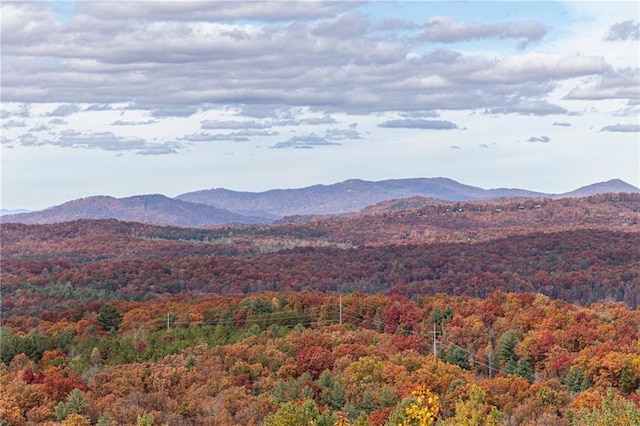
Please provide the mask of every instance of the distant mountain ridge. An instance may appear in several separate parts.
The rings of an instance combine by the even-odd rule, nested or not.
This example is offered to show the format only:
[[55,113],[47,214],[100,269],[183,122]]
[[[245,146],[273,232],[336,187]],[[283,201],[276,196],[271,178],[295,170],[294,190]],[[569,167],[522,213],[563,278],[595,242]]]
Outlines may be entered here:
[[23,213],[27,213],[31,211],[27,209],[0,209],[0,216],[16,214]]
[[420,178],[367,181],[354,179],[329,185],[317,185],[296,189],[279,189],[256,193],[232,191],[227,189],[211,189],[181,194],[175,198],[185,201],[210,205],[243,214],[248,214],[271,218],[297,215],[336,214],[357,211],[380,202],[417,196],[448,201],[474,201],[516,197],[537,198],[551,198],[578,197],[611,192],[617,193],[621,192],[638,193],[639,189],[621,180],[617,179],[586,186],[565,194],[550,194],[514,188],[485,189],[463,184],[451,179],[438,177],[439,178]]
[[173,198],[158,194],[116,198],[108,196],[96,196],[75,200],[40,211],[26,213],[3,215],[0,221],[34,224],[54,223],[82,219],[114,219],[147,223],[192,227],[234,224],[264,224],[288,216],[335,214],[356,212],[381,202],[414,197],[422,197],[445,201],[477,201],[504,198],[549,198],[582,197],[604,193],[640,193],[640,189],[621,180],[617,179],[585,186],[564,194],[549,194],[514,188],[485,189],[463,184],[449,178],[418,178],[369,181],[354,179],[328,185],[316,185],[295,189],[276,189],[263,192],[243,192],[220,188],[186,193]]
[[117,198],[106,196],[95,196],[75,200],[40,211],[3,216],[2,222],[14,222],[30,224],[43,224],[70,221],[80,219],[116,219],[124,221],[132,221],[145,223],[194,227],[209,225],[218,225],[235,223],[242,224],[259,224],[269,222],[263,218],[242,215],[204,204],[194,204],[157,194]]

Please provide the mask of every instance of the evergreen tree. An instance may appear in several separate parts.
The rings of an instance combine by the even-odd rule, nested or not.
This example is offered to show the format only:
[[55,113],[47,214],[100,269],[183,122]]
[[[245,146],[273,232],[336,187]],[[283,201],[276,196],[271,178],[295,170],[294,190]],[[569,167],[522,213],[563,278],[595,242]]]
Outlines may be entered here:
[[568,371],[563,381],[565,385],[570,392],[575,393],[582,392],[589,388],[589,382],[584,376],[581,370],[575,367],[571,367]]
[[509,331],[504,333],[499,343],[497,351],[497,360],[503,367],[503,371],[508,374],[515,374],[518,358],[515,352],[515,349],[518,343],[518,337],[515,331]]
[[86,405],[86,401],[80,390],[76,388],[71,391],[68,395],[66,401],[66,408],[68,413],[84,414],[85,409]]
[[98,419],[96,425],[97,426],[114,426],[114,422],[111,416],[107,413],[102,413]]
[[105,331],[113,333],[117,333],[119,327],[122,320],[122,314],[118,311],[116,307],[106,304],[101,307],[97,317],[97,320],[101,325]]

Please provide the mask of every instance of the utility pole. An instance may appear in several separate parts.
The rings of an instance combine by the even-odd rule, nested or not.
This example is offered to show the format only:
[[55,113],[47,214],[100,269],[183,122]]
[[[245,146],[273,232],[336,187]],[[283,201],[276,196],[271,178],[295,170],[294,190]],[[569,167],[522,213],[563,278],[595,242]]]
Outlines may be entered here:
[[436,325],[434,322],[433,327],[433,356],[436,357],[437,357],[437,353],[436,334]]
[[342,295],[340,292],[339,299],[339,323],[342,324]]
[[169,331],[170,323],[170,315],[168,311],[167,314],[166,323],[167,331]]

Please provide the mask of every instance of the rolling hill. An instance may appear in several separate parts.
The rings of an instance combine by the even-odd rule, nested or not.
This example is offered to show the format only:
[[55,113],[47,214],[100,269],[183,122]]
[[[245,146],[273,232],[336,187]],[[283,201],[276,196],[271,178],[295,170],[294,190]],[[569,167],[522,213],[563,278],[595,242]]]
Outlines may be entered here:
[[119,198],[104,196],[95,196],[75,200],[41,211],[3,216],[2,221],[8,223],[42,224],[63,222],[81,219],[115,219],[155,224],[160,224],[192,227],[238,223],[249,224],[258,224],[268,222],[262,218],[243,215],[212,206],[192,203],[167,197],[163,195],[156,194]]

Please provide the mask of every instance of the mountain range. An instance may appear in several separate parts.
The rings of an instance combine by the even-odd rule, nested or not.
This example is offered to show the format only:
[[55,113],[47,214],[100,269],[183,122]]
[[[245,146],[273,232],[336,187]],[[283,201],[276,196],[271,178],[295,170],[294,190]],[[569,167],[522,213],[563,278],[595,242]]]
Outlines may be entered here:
[[235,224],[261,224],[269,222],[268,219],[240,214],[208,205],[192,203],[170,198],[163,195],[153,194],[119,198],[107,196],[96,196],[78,199],[53,207],[39,211],[2,216],[2,222],[8,223],[13,222],[29,224],[40,224],[55,223],[83,219],[118,219],[124,221],[191,227],[210,225]]
[[617,179],[585,186],[564,194],[550,194],[514,188],[485,189],[460,183],[451,179],[438,177],[369,181],[354,179],[329,185],[317,185],[295,189],[276,189],[263,192],[243,192],[220,188],[210,189],[187,193],[171,198],[157,194],[117,198],[106,196],[95,196],[75,200],[40,211],[1,216],[2,222],[38,224],[51,223],[82,219],[103,219],[112,218],[127,221],[193,227],[232,224],[265,224],[287,216],[306,215],[339,214],[359,211],[369,206],[385,201],[419,196],[445,201],[474,201],[513,198],[549,198],[582,197],[604,193],[639,193],[640,189],[621,180]]

